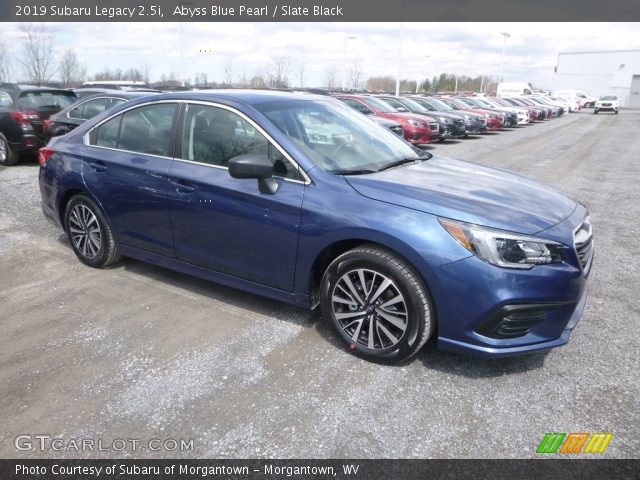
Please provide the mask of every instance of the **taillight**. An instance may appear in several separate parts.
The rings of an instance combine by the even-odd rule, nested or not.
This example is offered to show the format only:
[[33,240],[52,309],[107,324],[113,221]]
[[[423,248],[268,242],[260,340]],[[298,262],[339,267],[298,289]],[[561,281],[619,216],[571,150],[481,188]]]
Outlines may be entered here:
[[43,147],[39,149],[38,160],[39,164],[42,166],[45,164],[54,152],[53,148],[47,147]]
[[10,117],[15,121],[20,124],[30,124],[34,120],[39,120],[40,118],[36,111],[18,111],[16,112],[11,112]]
[[51,120],[49,119],[47,119],[43,121],[43,128],[46,132],[47,131],[49,126],[51,122]]

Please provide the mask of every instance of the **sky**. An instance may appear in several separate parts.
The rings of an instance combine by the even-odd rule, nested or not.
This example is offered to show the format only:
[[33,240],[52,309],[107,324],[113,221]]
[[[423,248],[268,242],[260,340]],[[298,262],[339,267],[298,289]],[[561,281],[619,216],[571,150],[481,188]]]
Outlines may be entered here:
[[[126,69],[139,66],[143,62],[151,63],[151,81],[173,72],[192,79],[198,72],[207,72],[209,81],[224,81],[224,68],[232,62],[233,78],[237,79],[245,74],[249,77],[269,64],[274,56],[289,57],[293,66],[301,61],[305,64],[304,87],[311,87],[324,85],[327,70],[334,69],[342,74],[344,66],[359,61],[363,80],[371,76],[396,75],[399,69],[401,78],[423,80],[445,72],[463,75],[485,75],[497,78],[503,63],[503,80],[530,82],[536,87],[551,88],[558,52],[640,49],[640,23],[343,23],[65,23],[49,24],[55,31],[55,41],[57,49],[73,48],[81,61],[87,65],[89,76],[107,67]],[[0,39],[11,54],[18,54],[20,31],[17,23],[0,24]],[[298,67],[292,66],[289,77],[290,85],[299,86]],[[504,38],[502,32],[510,33],[505,45],[504,64],[502,53]]]

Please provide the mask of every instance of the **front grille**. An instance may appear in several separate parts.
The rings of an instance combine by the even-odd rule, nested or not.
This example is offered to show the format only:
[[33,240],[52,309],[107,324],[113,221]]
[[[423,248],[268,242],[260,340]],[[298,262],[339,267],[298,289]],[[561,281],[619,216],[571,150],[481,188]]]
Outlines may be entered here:
[[484,124],[486,123],[486,119],[483,117],[479,119],[479,123]]
[[464,129],[465,125],[465,124],[464,120],[460,119],[459,120],[455,120],[454,122],[459,128]]
[[591,268],[594,254],[594,246],[590,216],[587,216],[584,221],[574,233],[574,242],[575,250],[581,265],[584,275],[587,276]]
[[611,106],[611,103],[602,103],[602,106]]
[[439,123],[435,122],[428,124],[431,131],[434,132],[438,132],[440,127]]

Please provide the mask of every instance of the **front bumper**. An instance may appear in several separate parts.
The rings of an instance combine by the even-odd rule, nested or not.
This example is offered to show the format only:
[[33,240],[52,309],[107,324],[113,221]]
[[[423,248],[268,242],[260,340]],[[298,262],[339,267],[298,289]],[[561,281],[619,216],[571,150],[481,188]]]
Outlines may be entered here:
[[440,131],[439,133],[440,139],[459,138],[464,137],[465,133],[464,126],[459,126],[455,124],[444,124],[440,123]]
[[564,243],[562,249],[563,261],[556,264],[534,266],[531,270],[508,269],[492,266],[474,255],[424,273],[432,292],[438,321],[438,348],[471,355],[488,357],[517,355],[557,347],[568,342],[572,331],[580,320],[587,301],[587,281],[573,244],[573,233],[577,225],[581,224],[586,214],[586,209],[580,205],[568,219],[537,235]]

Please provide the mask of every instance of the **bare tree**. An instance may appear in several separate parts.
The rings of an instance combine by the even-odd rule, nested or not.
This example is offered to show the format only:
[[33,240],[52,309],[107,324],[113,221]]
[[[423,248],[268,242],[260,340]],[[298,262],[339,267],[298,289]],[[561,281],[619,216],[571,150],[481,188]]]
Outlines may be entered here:
[[325,78],[324,85],[326,89],[332,90],[336,89],[338,85],[338,69],[335,65],[331,65],[325,69]]
[[11,60],[9,56],[8,50],[5,45],[1,40],[0,42],[0,81],[5,82],[9,82],[11,75]]
[[242,73],[239,78],[238,82],[241,87],[246,88],[250,86],[250,80],[248,76],[247,68],[245,67],[242,72]]
[[196,87],[207,88],[209,87],[208,80],[208,74],[204,72],[200,72],[202,73],[197,73],[195,79],[195,85]]
[[43,84],[49,81],[53,75],[55,71],[53,64],[54,58],[54,33],[51,28],[43,24],[26,23],[19,26],[23,36],[21,40],[22,50],[22,55],[17,59],[22,67],[23,73],[29,81],[39,84]]
[[142,78],[142,80],[145,84],[149,84],[150,82],[150,76],[152,67],[150,62],[148,60],[144,60],[139,63],[138,69],[141,74]]
[[353,90],[358,90],[362,75],[362,71],[361,64],[360,60],[355,60],[350,67],[348,72],[349,76],[349,84]]
[[291,59],[287,56],[276,56],[272,58],[272,68],[268,77],[269,86],[275,88],[283,88],[288,86],[288,78],[291,67]]
[[61,82],[64,87],[75,87],[80,85],[86,78],[86,66],[80,63],[74,50],[70,48],[65,50],[62,55],[58,69]]
[[232,87],[233,79],[233,60],[234,59],[230,58],[225,61],[224,66],[224,83],[230,87],[231,85]]
[[299,59],[296,63],[296,71],[299,83],[299,88],[304,88],[304,78],[306,71],[306,61],[303,59]]

